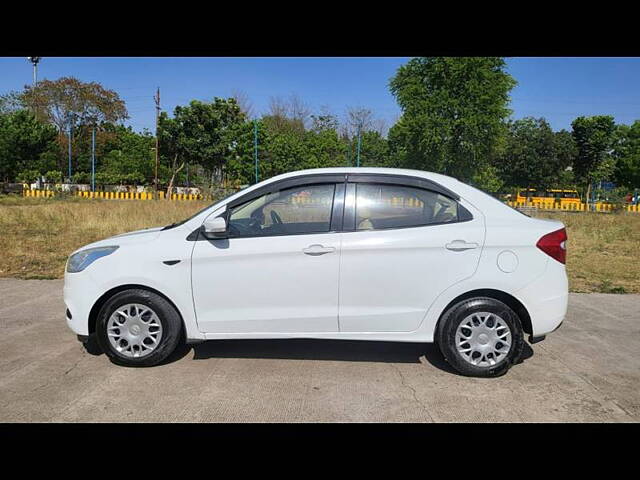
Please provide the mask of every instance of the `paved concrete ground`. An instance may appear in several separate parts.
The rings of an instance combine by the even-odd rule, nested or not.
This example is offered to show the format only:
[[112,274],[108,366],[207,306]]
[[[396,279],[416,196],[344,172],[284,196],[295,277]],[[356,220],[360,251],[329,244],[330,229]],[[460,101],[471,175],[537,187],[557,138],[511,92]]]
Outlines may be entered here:
[[285,341],[215,341],[183,349],[166,365],[144,369],[121,368],[110,363],[105,355],[89,355],[65,325],[61,281],[27,281],[0,278],[0,422],[100,422],[104,421],[269,422],[433,422],[546,422],[638,422],[640,418],[640,295],[571,294],[568,317],[563,326],[546,340],[527,349],[528,358],[498,379],[465,378],[450,370],[435,346],[370,342],[289,340]]

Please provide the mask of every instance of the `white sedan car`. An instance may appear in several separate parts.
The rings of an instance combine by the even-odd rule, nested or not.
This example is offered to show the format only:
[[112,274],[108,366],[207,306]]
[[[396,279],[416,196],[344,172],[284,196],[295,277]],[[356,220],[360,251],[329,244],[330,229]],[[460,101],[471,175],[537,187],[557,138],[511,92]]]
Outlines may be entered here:
[[123,234],[85,246],[71,255],[66,266],[64,293],[68,326],[86,343],[92,334],[113,362],[127,366],[152,366],[166,359],[180,342],[194,343],[212,339],[303,338],[437,343],[447,361],[463,375],[498,376],[520,359],[527,333],[532,344],[560,326],[567,310],[568,286],[565,265],[567,236],[562,222],[530,218],[484,193],[453,178],[423,171],[375,168],[332,168],[292,172],[258,183],[212,205],[180,223]]

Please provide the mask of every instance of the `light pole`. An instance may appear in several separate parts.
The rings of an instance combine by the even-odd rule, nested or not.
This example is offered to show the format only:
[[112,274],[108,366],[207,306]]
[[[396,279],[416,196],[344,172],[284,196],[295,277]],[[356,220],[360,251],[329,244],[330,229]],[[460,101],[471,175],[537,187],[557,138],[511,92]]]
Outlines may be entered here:
[[259,179],[258,158],[258,127],[257,120],[254,120],[254,155],[255,177],[255,183],[258,183]]
[[72,115],[70,112],[67,116],[68,124],[68,169],[69,183],[72,183],[71,177],[72,175]]
[[357,141],[357,167],[360,167],[360,160],[361,140],[361,127],[359,124],[358,128]]
[[92,184],[92,192],[95,192],[95,156],[96,134],[96,127],[94,123],[92,130]]
[[28,61],[30,61],[33,65],[33,85],[35,86],[37,83],[37,66],[42,57],[27,57]]
[[96,133],[98,125],[98,120],[97,116],[92,115],[87,118],[88,123],[91,127],[92,131],[91,156],[91,191],[95,193],[95,174],[96,158],[95,154],[96,150]]

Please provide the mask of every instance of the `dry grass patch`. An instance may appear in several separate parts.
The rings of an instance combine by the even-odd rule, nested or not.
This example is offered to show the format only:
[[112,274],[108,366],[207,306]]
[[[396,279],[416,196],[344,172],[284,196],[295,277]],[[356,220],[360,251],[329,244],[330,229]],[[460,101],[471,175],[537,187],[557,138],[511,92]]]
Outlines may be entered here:
[[[207,202],[144,201],[72,199],[49,199],[5,197],[0,200],[0,277],[37,278],[62,278],[66,260],[69,254],[82,245],[117,234],[138,229],[164,225],[186,218],[207,205]],[[640,293],[640,214],[553,213],[541,212],[538,216],[561,220],[568,227],[569,245],[567,268],[572,292]]]
[[567,268],[571,291],[578,292],[627,293],[640,293],[640,214],[634,213],[605,214],[601,213],[546,213],[537,215],[541,218],[553,218],[561,221],[566,225],[568,234],[568,249]]
[[165,225],[184,219],[206,206],[209,202],[144,201],[71,199],[67,200],[58,199],[2,198],[0,204],[0,277],[37,278],[59,278],[63,276],[66,259],[72,251],[86,244],[117,234],[139,229]]

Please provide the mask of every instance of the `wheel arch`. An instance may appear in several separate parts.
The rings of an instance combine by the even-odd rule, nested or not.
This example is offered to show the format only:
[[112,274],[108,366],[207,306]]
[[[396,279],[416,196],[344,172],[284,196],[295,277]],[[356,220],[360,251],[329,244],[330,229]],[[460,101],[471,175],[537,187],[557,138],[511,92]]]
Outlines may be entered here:
[[437,321],[435,331],[437,332],[440,326],[440,323],[446,312],[455,304],[470,298],[479,297],[488,297],[503,302],[513,310],[517,314],[521,321],[524,332],[531,335],[532,333],[532,327],[531,318],[526,308],[517,298],[510,294],[500,290],[494,289],[475,289],[460,295],[453,299],[442,311]]
[[106,292],[95,302],[90,311],[88,321],[89,335],[95,333],[97,318],[99,312],[103,305],[112,297],[118,293],[127,290],[135,289],[140,290],[145,290],[151,292],[160,296],[172,305],[178,313],[181,321],[183,336],[187,330],[182,313],[175,303],[171,299],[161,292],[149,286],[138,284],[125,284],[112,288]]

